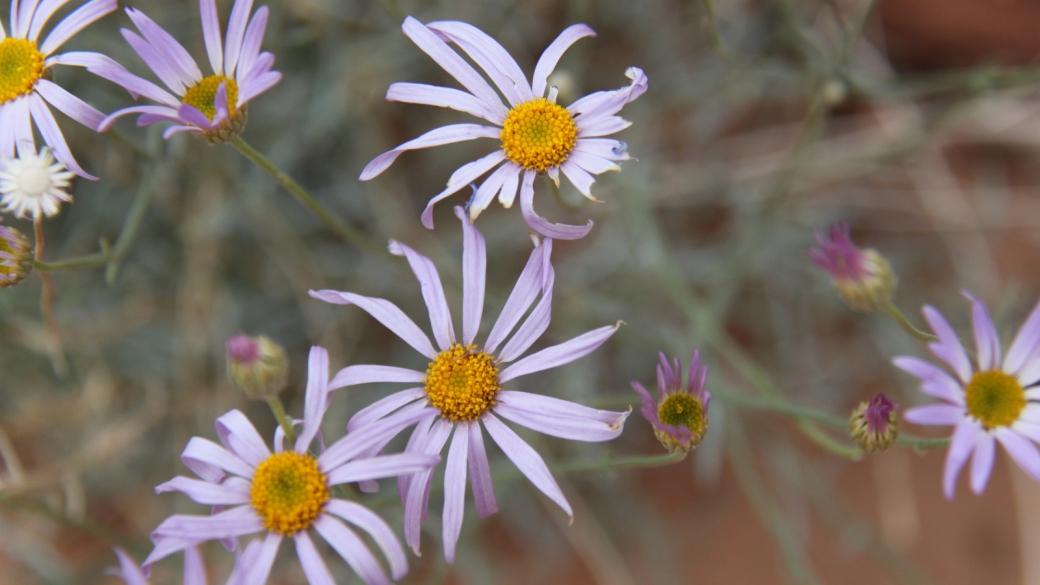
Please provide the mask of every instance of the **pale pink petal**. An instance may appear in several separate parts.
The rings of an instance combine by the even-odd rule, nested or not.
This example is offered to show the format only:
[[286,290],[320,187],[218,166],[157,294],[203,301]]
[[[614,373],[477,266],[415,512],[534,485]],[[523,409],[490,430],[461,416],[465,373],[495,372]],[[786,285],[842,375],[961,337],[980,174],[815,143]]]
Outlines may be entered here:
[[573,513],[569,504],[542,458],[512,430],[490,413],[486,413],[483,419],[484,425],[491,437],[506,455],[529,480],[544,494],[560,506],[573,519]]
[[472,197],[468,205],[468,215],[473,221],[483,212],[494,199],[501,189],[506,178],[514,174],[518,176],[519,172],[515,169],[516,165],[504,164],[496,169],[480,186]]
[[181,476],[178,476],[154,488],[157,494],[173,491],[180,491],[197,503],[208,505],[237,505],[250,503],[250,495],[248,490],[235,489],[226,485],[197,480]]
[[390,585],[390,582],[379,562],[360,538],[344,524],[329,514],[322,514],[313,524],[314,528],[350,566],[367,585]]
[[51,57],[47,61],[47,66],[63,65],[84,67],[93,74],[113,82],[127,89],[136,100],[139,94],[168,106],[179,107],[180,101],[158,86],[129,72],[121,65],[105,55],[89,52],[69,52]]
[[573,153],[581,153],[590,155],[610,161],[625,161],[631,159],[627,150],[627,144],[618,140],[603,138],[584,138],[577,140]]
[[[404,450],[405,453],[422,453],[422,446],[436,418],[432,415],[418,422],[410,435]],[[397,487],[402,506],[406,506],[408,499],[408,493],[410,489],[414,475],[410,476],[400,476],[397,480]],[[431,409],[438,413],[437,409]]]
[[244,36],[236,70],[236,80],[244,80],[252,71],[259,56],[269,16],[269,9],[265,6],[261,6],[254,14],[249,23]]
[[318,457],[319,469],[326,473],[346,463],[372,447],[395,436],[405,428],[425,419],[435,416],[439,412],[431,407],[421,409],[404,411],[396,413],[381,420],[379,424],[368,425],[351,432],[331,445]]
[[439,275],[433,262],[427,257],[416,252],[408,246],[391,239],[388,249],[392,254],[405,257],[420,284],[423,297],[428,309],[433,335],[442,351],[449,349],[455,342],[455,335],[450,312]]
[[515,105],[521,102],[530,100],[534,97],[525,75],[517,63],[501,45],[486,33],[467,23],[456,21],[439,21],[426,24],[428,28],[441,33],[465,51],[488,75],[507,99],[508,103]]
[[[63,6],[70,0],[45,0],[39,4],[32,17],[26,37],[29,40],[36,42],[47,22],[54,13]],[[0,34],[0,40],[4,36]]]
[[323,417],[328,405],[328,395],[329,361],[328,352],[320,346],[313,346],[309,354],[308,371],[308,380],[305,395],[304,426],[296,441],[295,451],[301,453],[306,452],[311,442],[318,432]]
[[460,425],[456,429],[449,449],[445,471],[445,497],[442,532],[445,559],[449,564],[454,561],[457,542],[462,528],[465,506],[466,476],[468,456],[469,436],[467,429]]
[[243,460],[212,441],[199,437],[192,437],[182,453],[181,458],[185,465],[199,476],[208,481],[218,481],[223,478],[214,471],[221,469],[242,477],[252,478],[255,470]]
[[463,344],[467,346],[473,343],[480,326],[484,304],[486,271],[486,247],[484,238],[461,207],[455,207],[455,213],[462,223],[463,235]]
[[491,107],[478,98],[466,92],[451,88],[413,83],[395,83],[390,86],[386,95],[386,100],[400,102],[449,108],[476,116],[498,125],[503,125],[506,116],[499,110]]
[[967,416],[963,406],[959,406],[944,404],[928,404],[930,405],[917,406],[907,409],[904,415],[905,420],[912,423],[923,425],[946,425],[951,426],[959,424]]
[[240,108],[243,105],[269,89],[279,82],[282,78],[281,72],[267,72],[247,82],[245,80],[240,86],[240,91],[236,106]]
[[507,404],[516,409],[539,413],[550,416],[576,417],[588,419],[609,425],[624,421],[627,413],[596,409],[557,398],[527,392],[508,390],[503,390],[495,397],[500,401]]
[[533,210],[533,200],[534,190],[533,183],[537,173],[528,169],[525,174],[520,190],[521,212],[528,225],[537,232],[548,237],[567,240],[580,239],[589,233],[593,226],[593,221],[589,220],[585,226],[577,226],[551,223],[540,216]]
[[56,159],[64,164],[68,169],[81,177],[91,180],[97,180],[97,178],[85,172],[75,160],[56,121],[42,98],[34,92],[28,99],[30,113],[45,142],[50,146]]
[[631,122],[620,117],[616,116],[607,116],[588,123],[579,125],[578,132],[578,136],[579,140],[584,139],[611,135],[621,131],[631,126]]
[[978,366],[980,371],[986,371],[1000,367],[1002,358],[999,338],[994,325],[983,303],[969,292],[965,290],[961,293],[972,302],[973,308],[972,312],[973,326],[976,341]]
[[508,170],[504,178],[503,183],[499,197],[499,202],[507,209],[511,207],[515,199],[519,185],[519,178],[523,168],[511,161],[508,161],[502,166]]
[[485,349],[488,353],[493,354],[501,342],[509,335],[543,288],[545,267],[548,266],[552,248],[552,239],[547,239],[538,247],[533,250],[526,264],[491,331],[485,344]]
[[223,69],[223,46],[221,36],[219,18],[215,0],[200,0],[200,16],[204,40],[211,68],[214,74],[220,74]]
[[[586,152],[575,150],[568,157],[567,162],[577,166],[587,172],[596,175],[610,171],[620,171],[621,167],[611,160],[597,155],[590,154]],[[566,173],[567,169],[562,167],[560,168]]]
[[115,547],[114,550],[120,562],[120,571],[115,575],[127,582],[127,585],[149,585],[146,575],[142,571],[140,567],[136,564],[126,551],[119,547]]
[[631,81],[629,86],[613,91],[598,92],[585,96],[572,104],[567,110],[576,116],[576,122],[580,128],[586,125],[593,124],[620,111],[624,105],[633,101],[642,95],[648,87],[646,74],[638,67],[631,67],[626,70],[626,75]]
[[468,429],[469,441],[469,447],[468,468],[471,487],[474,497],[474,502],[479,518],[485,518],[497,512],[497,506],[484,442],[480,425],[477,421],[476,422],[460,423]]
[[348,432],[368,425],[374,422],[406,405],[426,397],[425,389],[421,387],[397,392],[377,401],[357,412],[349,421],[347,427]]
[[357,295],[352,293],[327,290],[315,291],[311,290],[310,295],[315,298],[332,304],[349,305],[353,304],[364,310],[424,356],[432,359],[436,358],[437,354],[429,340],[417,325],[397,307],[387,300]]
[[924,306],[923,311],[924,315],[938,338],[937,342],[930,343],[928,347],[934,355],[948,364],[957,374],[961,381],[967,383],[972,375],[971,365],[964,348],[953,329],[941,314],[931,306]]
[[540,338],[550,324],[555,276],[553,266],[546,260],[543,270],[543,296],[526,320],[517,331],[515,335],[508,341],[499,355],[499,361],[503,363],[510,362],[520,357]]
[[1009,428],[1003,427],[995,430],[995,436],[1019,467],[1035,480],[1040,481],[1040,453],[1035,445]]
[[40,51],[44,56],[48,56],[55,51],[73,36],[100,18],[116,10],[117,6],[117,0],[91,0],[63,19],[51,32],[40,47]]
[[271,455],[270,451],[267,447],[262,438],[250,421],[241,411],[235,409],[218,418],[215,422],[216,431],[221,441],[227,449],[254,468]]
[[446,188],[437,195],[430,199],[421,216],[421,220],[424,226],[432,230],[434,226],[433,217],[433,208],[436,203],[454,194],[468,185],[503,161],[506,156],[503,150],[498,150],[467,164],[455,171],[449,180]]
[[372,383],[391,383],[395,382],[420,383],[425,379],[425,373],[405,368],[377,365],[357,365],[347,367],[339,371],[328,385],[328,391],[346,387]]
[[550,45],[543,53],[536,65],[532,79],[532,92],[535,97],[544,97],[547,77],[552,73],[563,54],[573,43],[584,37],[593,37],[597,35],[589,26],[582,24],[575,24],[564,30]]
[[229,19],[225,44],[225,52],[224,75],[230,78],[234,78],[249,17],[253,4],[253,0],[235,0]]
[[560,165],[560,169],[572,184],[586,197],[596,202],[596,200],[591,194],[591,186],[595,181],[595,177],[569,159]]
[[[432,477],[433,470],[429,469],[412,476],[405,507],[405,540],[416,555],[420,556],[420,522],[425,515],[425,509],[429,494],[429,482]],[[421,453],[428,455],[435,455],[439,454],[448,438],[454,423],[446,419],[442,419],[435,422],[430,431],[421,444]]]
[[183,96],[187,88],[179,73],[168,63],[166,58],[150,44],[134,32],[121,28],[121,34],[146,64],[169,89],[179,96]]
[[988,482],[992,469],[995,457],[995,441],[993,435],[987,432],[981,432],[976,435],[976,441],[974,453],[972,461],[970,483],[972,491],[977,494],[981,494]]
[[500,128],[484,126],[476,124],[455,124],[437,128],[380,155],[368,163],[361,173],[360,180],[366,181],[376,177],[394,162],[399,155],[406,151],[471,140],[478,138],[498,138],[501,132]]
[[187,87],[189,87],[202,81],[203,77],[200,69],[189,53],[178,41],[142,12],[133,8],[127,8],[126,12],[141,33],[145,40],[155,48],[165,61],[177,74],[182,83]]
[[984,433],[979,424],[969,420],[964,420],[955,428],[945,462],[943,484],[945,497],[949,500],[953,500],[957,476],[975,448],[976,436]]
[[544,349],[517,362],[502,371],[499,377],[501,383],[526,375],[560,366],[569,363],[587,355],[600,346],[616,332],[619,324],[603,327],[593,330],[560,344]]
[[256,584],[262,584],[266,583],[274,563],[278,550],[283,538],[282,534],[274,533],[269,533],[263,540],[259,548],[257,549],[252,563],[248,565],[243,582],[251,585]]
[[304,529],[293,534],[298,558],[309,585],[336,585],[324,561]]
[[37,83],[35,89],[46,101],[68,116],[92,130],[96,130],[105,116],[99,111],[59,86],[46,79],[39,79]]
[[[197,516],[176,514],[167,518],[153,531],[153,535],[176,538],[192,539],[198,542],[240,536],[257,532],[264,529],[262,519],[251,506],[241,506],[210,516]],[[150,557],[144,564],[150,564],[156,560]]]
[[1026,365],[1027,361],[1034,353],[1040,343],[1040,303],[1039,301],[1019,330],[1006,355],[1003,368],[1006,373],[1016,375]]
[[328,484],[334,485],[409,475],[430,469],[438,464],[441,457],[434,455],[427,455],[411,453],[400,453],[402,454],[385,455],[352,461],[327,472]]
[[895,366],[920,379],[922,383],[921,389],[923,393],[960,405],[964,404],[964,388],[946,372],[927,362],[911,356],[899,356],[891,360]]
[[326,511],[341,518],[365,531],[379,547],[389,562],[391,569],[391,574],[394,579],[401,579],[407,574],[408,570],[407,558],[404,550],[390,526],[379,516],[367,508],[357,503],[339,499],[332,499],[326,505]]

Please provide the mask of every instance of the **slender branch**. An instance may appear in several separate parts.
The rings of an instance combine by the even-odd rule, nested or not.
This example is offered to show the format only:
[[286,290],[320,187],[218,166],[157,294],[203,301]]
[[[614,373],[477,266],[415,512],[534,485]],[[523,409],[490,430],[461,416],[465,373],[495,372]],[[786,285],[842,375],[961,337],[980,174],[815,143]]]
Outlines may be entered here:
[[928,342],[934,342],[938,340],[935,336],[926,332],[917,329],[901,311],[890,302],[885,307],[885,312],[895,320],[898,325],[905,331],[912,336],[921,341]]
[[[60,377],[64,377],[67,372],[67,363],[62,350],[61,332],[53,309],[54,289],[53,282],[49,273],[41,271],[39,274],[43,285],[41,293],[41,311],[47,332],[48,350],[54,371]],[[34,263],[42,260],[45,249],[45,241],[41,216],[37,215],[34,219],[35,245]]]
[[295,442],[296,438],[291,419],[289,418],[279,397],[276,395],[267,398],[267,402],[285,435],[287,440],[291,443]]
[[305,207],[343,238],[352,244],[380,256],[387,256],[388,252],[382,247],[371,242],[361,233],[351,226],[337,218],[301,186],[285,173],[278,168],[259,152],[249,145],[240,137],[236,137],[230,144],[252,162],[277,181],[287,190]]
[[125,220],[120,233],[111,252],[108,256],[108,260],[105,274],[106,282],[110,285],[114,283],[118,275],[119,270],[128,253],[156,190],[159,174],[158,164],[152,164],[141,186],[130,210]]
[[95,254],[53,262],[45,262],[38,260],[34,261],[34,268],[39,271],[44,272],[54,272],[87,268],[105,265],[109,260],[109,254],[102,252]]

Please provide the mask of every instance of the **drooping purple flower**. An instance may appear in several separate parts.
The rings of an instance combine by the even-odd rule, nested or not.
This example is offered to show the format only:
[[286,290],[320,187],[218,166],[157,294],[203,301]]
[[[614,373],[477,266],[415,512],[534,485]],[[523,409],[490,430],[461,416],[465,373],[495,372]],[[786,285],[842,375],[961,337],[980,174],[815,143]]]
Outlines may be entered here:
[[[421,286],[438,351],[424,332],[396,306],[386,300],[330,290],[311,292],[311,296],[334,304],[355,305],[369,313],[430,361],[425,372],[390,366],[356,365],[342,369],[331,382],[337,387],[379,382],[407,383],[413,387],[391,395],[359,411],[348,423],[349,432],[383,428],[399,413],[415,413],[419,418],[404,453],[439,454],[454,430],[446,461],[443,533],[445,559],[453,561],[462,525],[468,473],[478,515],[483,518],[498,511],[482,431],[482,426],[511,461],[541,491],[572,517],[572,509],[541,456],[498,417],[560,439],[597,442],[619,437],[628,413],[598,410],[556,398],[506,388],[502,386],[522,376],[564,365],[591,353],[613,335],[619,325],[601,327],[520,359],[549,326],[555,273],[550,261],[552,239],[546,239],[534,250],[481,349],[475,343],[484,307],[486,264],[485,241],[461,206],[454,209],[463,226],[463,301],[461,338],[457,338],[439,275],[430,259],[393,240],[389,251],[406,257]],[[405,507],[405,538],[417,555],[420,547],[420,520],[425,518],[433,469],[398,479],[398,489]],[[521,325],[520,321],[540,294],[541,298]],[[373,445],[373,454],[383,445]]]
[[328,354],[323,348],[313,347],[310,355],[304,419],[296,441],[287,451],[281,427],[276,431],[273,454],[244,414],[235,409],[216,420],[217,434],[223,446],[198,436],[191,439],[181,456],[184,464],[202,479],[179,476],[155,488],[157,492],[180,491],[199,504],[229,508],[209,516],[173,515],[162,522],[151,534],[156,547],[145,562],[145,566],[206,540],[227,539],[260,532],[255,558],[244,571],[243,583],[261,585],[266,582],[279,547],[285,537],[293,538],[303,571],[312,585],[332,583],[332,577],[310,536],[311,529],[321,535],[368,585],[390,583],[381,565],[364,542],[342,519],[367,533],[386,555],[394,580],[407,573],[407,559],[392,530],[380,517],[356,502],[331,497],[330,486],[411,474],[429,469],[440,460],[435,454],[368,455],[373,445],[381,445],[423,416],[412,411],[389,417],[384,423],[347,434],[316,457],[309,453],[328,404],[329,390],[339,387],[336,381],[329,383]]
[[[542,171],[559,185],[560,172],[586,197],[597,202],[590,192],[596,175],[620,168],[619,163],[630,159],[625,142],[604,138],[625,129],[632,123],[617,116],[623,106],[641,96],[649,85],[643,70],[631,66],[626,72],[631,85],[617,90],[596,92],[579,99],[566,108],[556,104],[557,90],[546,82],[565,51],[579,39],[596,35],[592,29],[584,24],[573,25],[564,30],[541,55],[530,82],[517,63],[498,42],[472,25],[456,21],[431,22],[425,25],[410,16],[401,25],[405,35],[464,86],[468,91],[422,84],[395,83],[388,89],[387,100],[451,108],[474,115],[495,125],[457,124],[440,127],[374,158],[364,169],[359,179],[367,181],[381,174],[402,152],[481,138],[499,139],[501,148],[454,171],[444,190],[431,199],[421,217],[425,227],[433,229],[433,204],[454,194],[495,169],[479,187],[467,209],[473,220],[497,198],[506,209],[513,204],[519,187],[522,216],[531,228],[545,236],[560,239],[577,239],[585,236],[592,228],[591,220],[584,226],[552,224],[533,210],[534,179]],[[496,87],[497,91],[447,43],[454,43],[486,73]]]
[[841,222],[831,226],[826,234],[817,230],[815,236],[820,248],[810,250],[810,259],[830,274],[841,298],[853,309],[864,312],[876,312],[882,310],[890,302],[896,286],[896,278],[888,261],[875,250],[858,248],[852,243],[848,222]]
[[1034,442],[1040,442],[1040,314],[1039,302],[1019,331],[1003,359],[999,337],[984,304],[965,290],[964,295],[972,302],[972,318],[977,354],[977,369],[973,367],[963,345],[946,319],[933,307],[925,305],[923,312],[938,340],[928,345],[930,351],[953,370],[955,377],[927,362],[912,356],[898,356],[892,360],[895,366],[920,379],[922,392],[944,402],[908,408],[903,418],[912,423],[926,425],[946,425],[955,427],[947,454],[943,483],[944,493],[948,499],[953,499],[957,475],[971,457],[970,486],[977,495],[984,490],[993,466],[996,442],[1002,444],[1013,460],[1031,477],[1040,482],[1040,455]]
[[639,381],[631,381],[632,388],[642,397],[641,413],[653,426],[657,438],[669,451],[686,453],[695,448],[703,440],[708,424],[707,416],[711,394],[706,388],[708,368],[701,363],[698,349],[691,358],[687,386],[683,386],[681,362],[676,357],[671,365],[663,352],[659,352],[660,363],[657,367],[658,397],[656,401]]

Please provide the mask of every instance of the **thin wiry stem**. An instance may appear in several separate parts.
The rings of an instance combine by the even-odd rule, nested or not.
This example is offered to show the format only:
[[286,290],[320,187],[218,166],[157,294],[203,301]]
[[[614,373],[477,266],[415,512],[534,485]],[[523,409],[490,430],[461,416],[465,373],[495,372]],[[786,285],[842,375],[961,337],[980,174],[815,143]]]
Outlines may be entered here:
[[[61,332],[53,309],[54,289],[53,282],[48,272],[42,271],[39,274],[43,285],[41,293],[41,311],[47,333],[48,350],[55,374],[62,378],[67,374],[68,366],[62,348]],[[37,215],[34,219],[35,245],[35,261],[41,261],[45,250],[45,241],[41,216]]]
[[920,330],[916,328],[902,312],[892,303],[888,303],[885,307],[885,311],[889,316],[893,318],[900,327],[909,334],[918,340],[930,343],[939,340],[936,336]]

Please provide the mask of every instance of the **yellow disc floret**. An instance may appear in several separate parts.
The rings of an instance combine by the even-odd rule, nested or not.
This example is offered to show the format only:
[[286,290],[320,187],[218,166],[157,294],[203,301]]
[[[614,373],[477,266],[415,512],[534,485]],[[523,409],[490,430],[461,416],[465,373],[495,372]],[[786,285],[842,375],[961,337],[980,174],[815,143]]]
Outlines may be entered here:
[[477,351],[475,345],[465,346],[454,344],[448,349],[439,353],[435,360],[429,363],[425,380],[425,390],[431,404],[440,410],[444,417],[456,422],[476,420],[495,404],[495,397],[501,388],[498,381],[498,370],[491,355],[481,351]]
[[234,118],[236,114],[236,107],[238,96],[238,88],[235,81],[222,75],[212,75],[205,78],[193,87],[187,89],[182,101],[184,103],[193,106],[205,115],[211,122],[216,114],[215,100],[217,91],[221,83],[225,84],[230,117]]
[[966,405],[969,414],[981,422],[987,430],[1003,426],[1009,426],[1017,421],[1027,402],[1024,391],[1016,378],[998,370],[975,373],[966,388]]
[[675,427],[684,426],[698,435],[703,423],[703,409],[699,400],[692,395],[682,392],[669,395],[658,407],[658,418],[663,423]]
[[323,511],[323,506],[331,498],[326,476],[319,470],[317,459],[307,454],[286,452],[271,455],[256,468],[251,490],[251,504],[263,520],[265,529],[288,536],[308,528]]
[[44,72],[44,58],[37,48],[35,43],[25,39],[7,38],[0,41],[0,104],[6,103],[31,92]]
[[500,135],[503,149],[510,160],[526,169],[539,171],[558,166],[567,159],[577,140],[577,127],[571,114],[564,108],[544,98],[538,98],[517,105],[509,112]]

